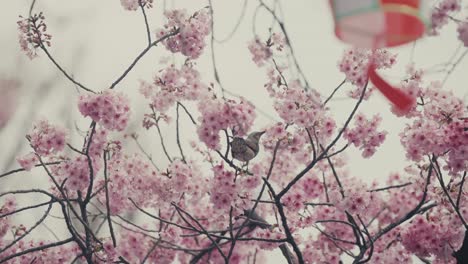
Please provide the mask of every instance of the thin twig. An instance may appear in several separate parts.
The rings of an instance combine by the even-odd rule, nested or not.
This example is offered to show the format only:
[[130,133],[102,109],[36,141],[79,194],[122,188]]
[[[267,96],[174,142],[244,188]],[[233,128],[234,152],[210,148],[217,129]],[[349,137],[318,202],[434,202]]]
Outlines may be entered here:
[[111,236],[112,241],[114,248],[118,245],[117,244],[113,228],[111,219],[110,210],[110,203],[108,186],[109,178],[108,180],[107,165],[107,160],[106,153],[105,151],[103,156],[104,166],[104,174],[105,184],[104,182],[105,189],[106,201],[106,205],[107,215],[106,213],[109,229]]
[[4,252],[9,248],[16,244],[19,241],[31,233],[31,231],[32,231],[44,221],[49,214],[49,213],[52,208],[53,203],[51,202],[54,200],[51,200],[48,207],[42,217],[31,227],[27,230],[21,235],[8,244],[2,247],[4,248],[0,249],[0,254]]
[[176,103],[181,106],[189,117],[191,121],[194,125],[197,125],[197,123],[191,114],[183,104],[179,102]]
[[172,163],[172,159],[168,153],[168,152],[165,145],[164,140],[162,136],[161,130],[160,129],[159,124],[155,123],[157,124],[155,125],[157,129],[160,140],[160,141],[163,151],[170,163]]
[[465,181],[465,177],[466,179],[467,172],[465,171],[462,177],[462,179],[460,183],[459,189],[457,197],[456,206],[458,208],[460,208],[460,203],[461,195],[463,192],[463,188]]
[[134,60],[127,69],[123,72],[121,76],[119,77],[111,84],[110,89],[114,89],[118,83],[120,83],[126,76],[135,66],[142,57],[154,46],[155,46],[162,41],[166,40],[168,38],[178,34],[180,30],[181,29],[177,29],[172,32],[165,35],[159,39],[153,42],[144,49]]
[[63,245],[74,241],[74,239],[72,238],[68,238],[68,239],[61,241],[53,243],[47,244],[40,246],[32,248],[27,249],[22,251],[20,251],[14,254],[9,256],[2,259],[0,259],[0,263],[3,263],[14,258],[22,256],[33,252],[45,250],[46,249],[55,247]]
[[375,192],[384,191],[392,189],[405,187],[412,184],[412,182],[407,182],[407,183],[395,185],[379,188],[374,189],[370,190],[367,191],[369,192]]
[[329,96],[324,102],[322,105],[324,108],[325,106],[332,98],[335,94],[340,88],[342,85],[346,83],[346,79],[344,79],[333,91]]
[[273,197],[276,203],[276,207],[278,208],[278,212],[280,216],[284,231],[288,240],[288,243],[291,244],[296,255],[299,263],[304,263],[304,259],[303,258],[302,253],[299,248],[292,235],[290,227],[288,226],[286,214],[285,214],[283,205],[281,203],[273,188],[266,178],[263,178],[264,181],[269,190]]
[[260,4],[260,6],[264,7],[273,17],[276,22],[277,22],[281,29],[286,41],[286,43],[288,46],[296,68],[305,84],[305,88],[306,90],[310,89],[310,86],[305,75],[300,67],[290,40],[289,36],[285,27],[284,22],[279,19],[274,10],[273,10],[269,7],[261,0],[259,0]]
[[[22,168],[17,168],[19,169],[14,169],[10,171],[6,172],[2,174],[0,174],[0,178],[5,177],[12,174],[24,171],[26,171],[26,169]],[[43,164],[47,166],[50,165],[57,165],[65,161],[56,161],[54,162],[47,162]],[[43,165],[39,164],[37,164],[32,167],[40,167]]]
[[337,142],[341,137],[345,130],[348,126],[351,121],[364,98],[365,93],[367,89],[368,83],[367,81],[364,87],[360,97],[357,102],[355,106],[345,123],[335,138],[319,156],[316,160],[314,160],[307,165],[293,180],[289,182],[285,188],[280,192],[279,191],[278,195],[280,198],[286,194],[301,178],[315,166],[318,161],[324,158],[327,153]]
[[43,43],[41,41],[40,46],[40,48],[44,51],[47,56],[57,68],[60,72],[62,72],[64,76],[74,84],[76,85],[87,92],[96,93],[96,92],[86,87],[69,75],[58,63],[49,52]]
[[146,13],[144,8],[145,6],[142,2],[142,0],[139,0],[139,4],[142,11],[142,12],[144,19],[146,31],[148,42],[148,46],[151,46],[151,37],[149,25]]
[[186,159],[184,154],[183,149],[181,145],[180,138],[179,120],[179,104],[177,104],[176,107],[176,140],[182,159],[182,160],[185,164],[186,163]]

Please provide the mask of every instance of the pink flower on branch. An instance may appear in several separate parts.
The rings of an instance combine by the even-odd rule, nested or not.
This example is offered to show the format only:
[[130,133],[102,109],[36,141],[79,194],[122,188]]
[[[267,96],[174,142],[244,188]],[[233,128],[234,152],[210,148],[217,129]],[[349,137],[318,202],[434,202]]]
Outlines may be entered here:
[[29,140],[32,147],[38,155],[43,156],[48,156],[54,154],[56,154],[64,149],[66,143],[66,139],[67,131],[63,128],[56,126],[51,125],[47,120],[40,120],[34,124],[33,129],[29,132],[27,136]]
[[457,30],[458,34],[458,37],[461,42],[462,42],[465,47],[468,47],[468,22],[466,21],[459,23]]
[[45,17],[42,12],[41,13],[32,15],[31,17],[25,18],[21,17],[19,18],[23,18],[17,22],[19,33],[19,41],[21,48],[31,60],[37,56],[37,48],[46,45],[50,47],[51,43],[50,41],[52,37],[51,35],[46,33],[47,27],[45,23]]
[[[15,198],[11,197],[9,197],[3,202],[5,203],[1,203],[0,210],[0,215],[2,216],[14,211],[17,207]],[[6,235],[9,230],[11,226],[9,225],[11,225],[9,217],[3,217],[1,218],[0,219],[0,246],[1,244],[2,238]]]
[[461,10],[460,0],[442,0],[432,9],[431,18],[431,26],[429,30],[428,34],[433,35],[439,35],[440,29],[448,23],[451,14],[455,13]]
[[165,112],[178,101],[188,100],[193,101],[201,99],[209,95],[209,87],[201,81],[200,74],[194,67],[193,63],[187,62],[178,69],[173,64],[157,73],[152,84],[142,81],[140,85],[140,91],[146,98],[151,100],[151,105],[155,111],[163,113]]
[[140,6],[140,5],[144,7],[149,8],[153,7],[153,0],[120,0],[121,4],[124,9],[129,11],[133,11],[137,10]]
[[468,132],[465,128],[468,126],[468,120],[465,118],[467,114],[466,107],[461,99],[456,98],[452,92],[442,90],[438,83],[432,83],[429,87],[421,91],[421,95],[424,101],[422,108],[413,123],[407,125],[405,129],[400,135],[402,144],[405,148],[407,158],[414,161],[418,161],[422,160],[424,156],[434,154],[439,156],[443,156],[447,163],[447,168],[452,175],[463,171],[468,168],[467,156]]
[[249,102],[242,98],[237,102],[233,100],[224,100],[216,98],[208,99],[202,103],[199,104],[198,107],[202,115],[199,119],[201,123],[197,130],[200,140],[206,144],[210,149],[218,149],[220,138],[219,134],[221,130],[229,129],[233,131],[234,136],[239,136],[241,137],[247,134],[250,130],[256,117],[255,110],[254,112],[255,107]]
[[24,170],[29,171],[36,165],[39,161],[36,154],[37,153],[31,152],[26,155],[19,157],[16,159],[19,164]]
[[364,158],[368,158],[372,156],[375,152],[377,147],[378,147],[382,144],[386,137],[387,131],[378,131],[377,129],[382,119],[379,115],[374,115],[373,119],[367,119],[364,114],[360,113],[354,117],[355,128],[348,128],[344,134],[344,138],[346,139],[355,146],[363,150],[362,155]]
[[163,29],[159,29],[155,32],[158,39],[166,35],[175,29],[179,29],[179,33],[176,35],[163,41],[164,46],[173,53],[177,53],[179,52],[191,59],[196,59],[201,55],[205,46],[205,37],[211,33],[211,16],[207,7],[189,16],[188,16],[185,9],[179,10],[166,11],[165,15],[168,20]]
[[283,34],[279,33],[273,33],[268,40],[264,42],[257,36],[248,44],[248,48],[252,56],[252,60],[260,67],[264,65],[273,55],[274,51],[282,51],[287,44]]
[[[368,80],[368,71],[370,62],[372,59],[376,69],[384,69],[389,68],[396,63],[396,55],[394,55],[385,50],[378,50],[374,53],[371,51],[363,49],[353,48],[345,51],[341,60],[338,65],[341,72],[342,72],[346,75],[346,79],[356,86],[357,89],[348,92],[349,96],[356,99],[359,97],[364,86]],[[366,99],[370,96],[372,89],[369,88],[364,98]]]
[[89,116],[94,121],[102,125],[107,129],[121,131],[126,128],[130,115],[130,110],[129,99],[123,93],[112,90],[107,90],[100,94],[91,94],[81,95],[78,103],[78,107],[83,116]]

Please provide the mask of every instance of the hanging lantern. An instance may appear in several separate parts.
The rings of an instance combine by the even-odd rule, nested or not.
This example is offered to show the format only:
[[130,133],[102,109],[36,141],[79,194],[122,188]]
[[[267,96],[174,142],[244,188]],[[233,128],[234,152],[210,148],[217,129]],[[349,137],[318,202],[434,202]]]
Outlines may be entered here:
[[[424,33],[429,20],[430,14],[426,0],[330,0],[330,3],[334,17],[335,23],[335,33],[338,38],[357,47],[374,49],[387,47],[391,47],[408,43],[420,38]],[[396,107],[402,111],[406,111],[410,109],[414,103],[414,99],[389,84],[375,72],[375,67],[371,61],[369,67],[369,78],[374,84]]]

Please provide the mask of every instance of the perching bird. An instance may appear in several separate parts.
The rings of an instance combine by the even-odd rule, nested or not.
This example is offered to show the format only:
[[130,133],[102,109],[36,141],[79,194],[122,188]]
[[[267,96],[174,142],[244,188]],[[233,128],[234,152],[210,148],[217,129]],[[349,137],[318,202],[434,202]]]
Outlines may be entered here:
[[266,132],[262,131],[260,132],[253,132],[245,139],[238,137],[234,137],[231,143],[231,153],[233,158],[243,162],[247,162],[251,160],[258,154],[259,150],[259,140],[261,136]]
[[250,222],[249,225],[252,228],[259,227],[262,229],[270,229],[274,227],[270,224],[253,210],[253,213],[251,209],[244,209],[244,214],[242,215],[248,218]]

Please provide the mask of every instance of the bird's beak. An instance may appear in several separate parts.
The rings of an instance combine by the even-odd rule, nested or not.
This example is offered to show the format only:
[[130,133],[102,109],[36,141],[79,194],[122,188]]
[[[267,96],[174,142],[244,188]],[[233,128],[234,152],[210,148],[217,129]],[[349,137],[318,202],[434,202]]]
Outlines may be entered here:
[[256,136],[259,141],[262,136],[266,131],[262,131],[258,132]]

